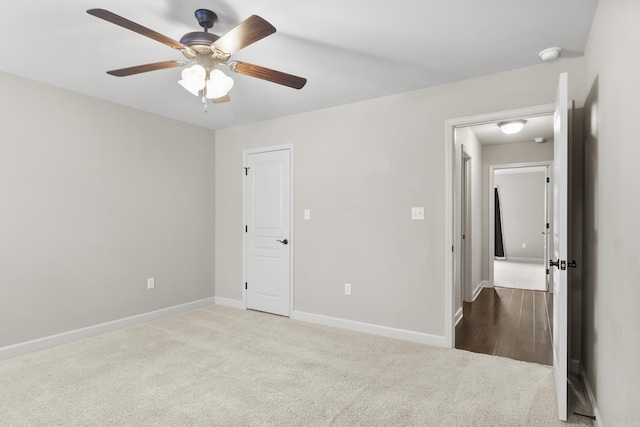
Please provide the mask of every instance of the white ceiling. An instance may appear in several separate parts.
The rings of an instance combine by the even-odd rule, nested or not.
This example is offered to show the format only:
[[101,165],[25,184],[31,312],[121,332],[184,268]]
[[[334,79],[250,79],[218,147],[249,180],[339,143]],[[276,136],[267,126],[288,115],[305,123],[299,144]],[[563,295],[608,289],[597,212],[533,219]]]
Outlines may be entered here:
[[495,169],[494,172],[495,175],[509,175],[513,174],[534,173],[546,173],[546,166],[523,166],[521,167],[512,167],[499,169]]
[[[218,129],[388,95],[541,63],[536,53],[549,46],[561,46],[563,57],[581,56],[598,0],[401,0],[394,2],[379,0],[334,0],[312,1],[288,0],[229,0],[32,0],[4,2],[0,16],[0,70],[207,128]],[[105,71],[141,64],[183,58],[180,53],[158,42],[86,14],[88,8],[104,8],[177,40],[185,33],[201,30],[192,14],[199,8],[212,9],[221,19],[212,32],[221,35],[252,14],[260,15],[278,29],[276,33],[236,53],[233,58],[308,78],[307,86],[300,91],[230,72],[235,81],[230,103],[209,106],[209,112],[205,114],[199,100],[179,86],[180,69],[169,69],[121,78],[109,76]]]
[[544,138],[544,144],[553,140],[553,115],[545,115],[533,117],[522,117],[526,122],[524,128],[516,134],[508,135],[503,133],[499,128],[497,123],[490,123],[472,126],[470,128],[483,146],[513,143],[532,142],[536,138],[540,137]]

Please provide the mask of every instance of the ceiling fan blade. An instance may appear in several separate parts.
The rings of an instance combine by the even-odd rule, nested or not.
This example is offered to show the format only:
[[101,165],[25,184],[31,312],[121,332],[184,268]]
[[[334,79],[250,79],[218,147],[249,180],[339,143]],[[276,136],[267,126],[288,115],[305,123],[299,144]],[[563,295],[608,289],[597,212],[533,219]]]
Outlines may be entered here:
[[179,42],[136,23],[113,13],[104,9],[88,9],[87,13],[102,19],[150,38],[176,49],[184,49],[188,47]]
[[230,101],[230,97],[227,95],[221,97],[212,99],[212,102],[215,103],[223,103],[228,102]]
[[232,54],[245,47],[262,39],[267,36],[276,32],[276,28],[264,19],[256,15],[252,15],[225,34],[213,43],[216,48],[225,53]]
[[119,77],[123,77],[137,74],[147,72],[164,69],[183,66],[187,63],[184,61],[173,60],[171,61],[166,61],[135,66],[131,67],[108,71],[107,72],[108,74]]
[[304,87],[307,81],[305,78],[300,77],[278,71],[255,65],[237,61],[235,61],[229,64],[232,71],[249,76],[254,77],[282,85],[297,89]]

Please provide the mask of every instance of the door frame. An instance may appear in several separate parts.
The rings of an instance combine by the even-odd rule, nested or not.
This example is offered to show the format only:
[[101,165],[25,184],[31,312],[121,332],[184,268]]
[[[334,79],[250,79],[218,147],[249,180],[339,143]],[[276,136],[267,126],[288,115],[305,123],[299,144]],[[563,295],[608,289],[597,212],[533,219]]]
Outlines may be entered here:
[[445,220],[444,235],[445,287],[444,297],[445,307],[444,314],[445,344],[451,348],[455,348],[455,289],[454,284],[455,276],[454,267],[460,263],[460,251],[454,248],[461,247],[460,242],[456,240],[455,229],[455,224],[459,224],[461,220],[458,212],[454,209],[455,195],[455,182],[459,182],[460,176],[459,168],[454,167],[456,157],[455,128],[496,122],[528,116],[536,116],[553,114],[555,109],[555,103],[523,108],[449,119],[445,120],[445,193],[444,214]]
[[[243,193],[242,200],[243,206],[242,211],[243,219],[243,225],[247,225],[247,204],[248,186],[247,181],[244,177],[249,155],[277,151],[289,151],[290,155],[290,195],[289,248],[289,319],[294,310],[294,254],[295,250],[294,221],[294,202],[295,198],[294,163],[294,144],[284,144],[273,146],[267,146],[249,149],[244,149],[242,157],[243,165]],[[247,308],[247,291],[245,285],[247,281],[247,244],[246,233],[243,229],[242,234],[243,247],[242,268],[242,296],[243,306],[246,311]]]
[[[505,164],[495,164],[489,165],[489,209],[488,236],[495,236],[495,205],[494,194],[492,190],[495,186],[495,171],[503,169],[512,169],[541,166],[545,167],[545,177],[550,179],[553,165],[553,161],[540,161],[536,162],[528,162]],[[545,237],[544,252],[544,256],[543,260],[545,269],[545,272],[548,267],[549,257],[549,251],[548,238],[553,226],[549,211],[551,194],[549,187],[549,183],[545,183],[545,220],[550,226]],[[493,238],[489,237],[488,241],[489,245],[488,252],[489,259],[488,272],[488,279],[490,287],[494,286],[494,261],[493,256],[495,249],[495,243]],[[545,283],[546,291],[549,291],[549,278],[547,273],[545,276]]]
[[459,271],[459,282],[455,285],[459,287],[459,301],[456,301],[456,307],[459,302],[460,306],[455,309],[456,325],[463,318],[463,312],[464,302],[471,301],[472,297],[471,282],[472,260],[471,215],[471,162],[472,158],[461,143],[460,150],[460,171],[461,175],[460,184],[460,225],[459,239],[461,249]]

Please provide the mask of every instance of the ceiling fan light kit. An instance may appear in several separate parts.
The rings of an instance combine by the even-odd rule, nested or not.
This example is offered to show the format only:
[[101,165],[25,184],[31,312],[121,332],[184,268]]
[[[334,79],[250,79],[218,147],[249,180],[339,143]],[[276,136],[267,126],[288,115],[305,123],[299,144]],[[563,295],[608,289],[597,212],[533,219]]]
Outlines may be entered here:
[[228,94],[234,84],[233,79],[223,73],[219,67],[226,66],[233,72],[275,83],[300,90],[306,83],[307,79],[289,74],[252,64],[236,61],[229,63],[230,58],[235,52],[276,32],[275,27],[259,16],[253,15],[222,36],[207,32],[219,20],[215,13],[206,9],[195,10],[195,16],[203,31],[186,33],[179,42],[104,9],[88,9],[87,13],[160,42],[180,51],[188,61],[166,61],[109,71],[107,73],[114,76],[121,77],[152,71],[190,65],[182,71],[182,79],[177,82],[188,91],[196,96],[201,96],[206,111],[208,98],[217,103],[230,101]]

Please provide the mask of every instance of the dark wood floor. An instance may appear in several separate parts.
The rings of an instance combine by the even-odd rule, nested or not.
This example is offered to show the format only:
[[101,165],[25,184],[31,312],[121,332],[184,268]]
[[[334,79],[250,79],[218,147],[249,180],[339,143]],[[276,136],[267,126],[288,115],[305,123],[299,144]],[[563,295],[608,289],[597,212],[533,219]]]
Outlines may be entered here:
[[514,359],[543,364],[552,365],[551,319],[552,313],[552,294],[545,292],[495,287],[497,288],[484,288],[473,303],[463,303],[463,318],[456,327],[456,348],[475,352],[508,357]]

